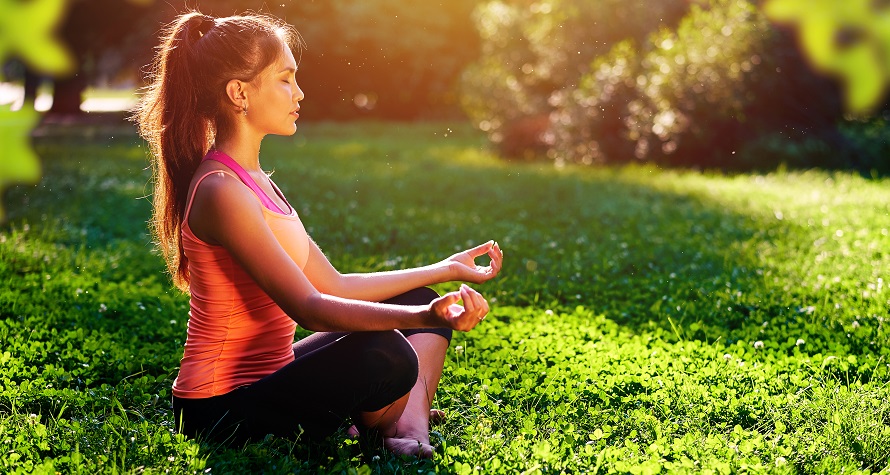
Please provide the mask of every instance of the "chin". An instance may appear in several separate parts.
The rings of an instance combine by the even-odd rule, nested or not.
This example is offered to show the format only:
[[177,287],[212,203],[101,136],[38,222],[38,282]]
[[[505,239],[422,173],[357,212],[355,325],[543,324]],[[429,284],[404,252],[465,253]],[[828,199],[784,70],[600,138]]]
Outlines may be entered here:
[[291,136],[295,134],[297,130],[297,127],[295,123],[292,128],[288,129],[283,129],[275,132],[274,135],[287,136]]

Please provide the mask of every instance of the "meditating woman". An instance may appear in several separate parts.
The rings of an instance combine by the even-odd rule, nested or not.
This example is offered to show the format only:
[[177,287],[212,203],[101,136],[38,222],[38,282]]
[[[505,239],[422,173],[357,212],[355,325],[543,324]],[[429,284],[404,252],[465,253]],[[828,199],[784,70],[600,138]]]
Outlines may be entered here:
[[[425,267],[366,274],[340,274],[307,234],[294,208],[260,165],[260,145],[266,134],[293,135],[304,95],[297,83],[294,51],[302,47],[296,30],[274,18],[256,14],[219,18],[192,12],[179,16],[165,31],[152,71],[152,81],[135,114],[141,134],[151,146],[154,185],[152,231],[176,285],[190,295],[190,316],[182,363],[173,387],[174,424],[181,433],[221,441],[255,440],[271,433],[281,436],[323,437],[350,426],[396,453],[430,457],[429,418],[452,330],[469,331],[490,311],[486,299],[465,284],[441,297],[425,286],[452,281],[482,283],[498,275],[504,254],[493,240]],[[316,333],[294,343],[296,325]],[[488,254],[488,266],[477,265],[475,259]]]

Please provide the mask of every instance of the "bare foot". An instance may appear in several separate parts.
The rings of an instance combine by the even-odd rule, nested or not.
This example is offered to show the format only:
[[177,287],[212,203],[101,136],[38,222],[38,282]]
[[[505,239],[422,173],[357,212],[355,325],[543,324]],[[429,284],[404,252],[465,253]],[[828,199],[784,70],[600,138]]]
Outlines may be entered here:
[[390,438],[384,438],[384,447],[391,452],[397,455],[406,455],[429,459],[434,456],[435,448],[429,444],[421,442],[412,438]]
[[[429,416],[430,425],[438,425],[444,422],[447,416],[445,412],[439,409],[432,408],[434,409],[430,409]],[[359,436],[359,432],[356,426],[352,424],[347,430],[347,435],[350,439],[354,439]]]

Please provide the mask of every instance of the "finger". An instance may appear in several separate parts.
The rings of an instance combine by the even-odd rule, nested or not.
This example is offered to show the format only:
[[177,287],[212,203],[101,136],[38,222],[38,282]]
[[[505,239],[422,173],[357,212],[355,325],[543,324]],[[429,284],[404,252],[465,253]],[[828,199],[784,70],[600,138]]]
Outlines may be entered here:
[[503,260],[503,252],[499,246],[499,245],[496,241],[489,250],[489,254],[493,260],[500,262]]
[[494,244],[494,240],[489,240],[489,241],[466,251],[472,256],[477,257],[486,254],[491,248]]
[[485,299],[481,294],[469,287],[467,287],[467,295],[464,299],[465,307],[466,309],[467,302],[470,302],[471,307],[477,318],[482,319],[487,312],[487,303]]
[[496,243],[488,252],[488,254],[491,259],[490,267],[497,270],[501,269],[503,259],[503,255],[499,248],[498,248]]
[[457,291],[453,291],[445,294],[443,297],[447,298],[446,301],[446,306],[449,306],[458,302],[463,298],[459,290]]
[[489,311],[489,306],[487,301],[482,295],[477,293],[476,297],[475,295],[476,300],[475,304],[477,309],[480,313],[480,319],[484,319],[485,315],[487,315]]
[[462,284],[460,289],[460,293],[463,301],[465,312],[470,313],[475,310],[475,303],[471,294],[472,290],[468,285]]

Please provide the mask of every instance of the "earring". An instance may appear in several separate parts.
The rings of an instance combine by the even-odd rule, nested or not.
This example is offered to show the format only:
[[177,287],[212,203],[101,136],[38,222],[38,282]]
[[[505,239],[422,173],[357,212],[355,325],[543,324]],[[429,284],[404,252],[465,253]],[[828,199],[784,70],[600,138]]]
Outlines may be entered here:
[[248,108],[242,103],[242,115],[246,117],[248,112]]

